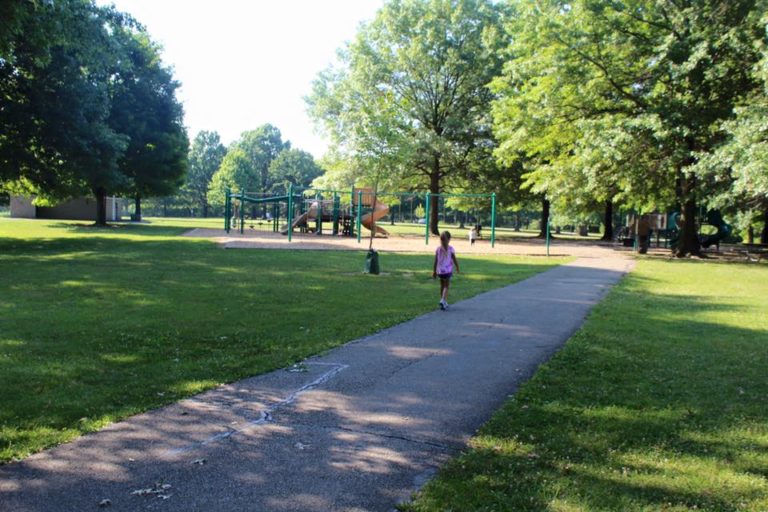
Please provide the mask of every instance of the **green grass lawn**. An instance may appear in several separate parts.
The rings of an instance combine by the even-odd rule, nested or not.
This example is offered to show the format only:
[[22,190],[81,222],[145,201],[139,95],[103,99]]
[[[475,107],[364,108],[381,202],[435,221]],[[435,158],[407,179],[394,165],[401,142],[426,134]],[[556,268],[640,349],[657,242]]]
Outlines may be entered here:
[[145,217],[145,222],[154,226],[169,226],[181,228],[188,230],[199,228],[203,228],[224,229],[224,219],[219,217],[197,218],[169,217]]
[[[226,382],[274,369],[436,308],[439,287],[431,280],[431,255],[382,254],[383,276],[362,275],[363,252],[311,251],[225,250],[206,240],[176,236],[196,223],[153,219],[152,223],[96,229],[83,223],[0,219],[0,430],[0,461],[8,461],[68,440],[116,420]],[[528,277],[564,261],[535,258],[460,257],[463,271],[451,288],[454,301]]]
[[768,265],[753,266],[696,262],[644,260],[593,312],[584,326],[552,360],[543,366],[471,441],[471,449],[448,464],[407,509],[417,511],[690,511],[767,511],[768,502]]

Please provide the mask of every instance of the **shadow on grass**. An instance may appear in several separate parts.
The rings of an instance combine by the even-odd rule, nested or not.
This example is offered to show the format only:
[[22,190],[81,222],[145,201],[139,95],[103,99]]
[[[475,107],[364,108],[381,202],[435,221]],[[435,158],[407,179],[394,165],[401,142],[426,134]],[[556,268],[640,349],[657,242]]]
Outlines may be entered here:
[[767,406],[768,330],[764,323],[743,322],[741,327],[705,319],[714,316],[750,313],[757,319],[756,306],[744,303],[739,296],[702,297],[647,292],[656,279],[646,275],[633,277],[592,313],[590,321],[481,431],[472,451],[452,462],[412,508],[416,510],[441,510],[448,507],[464,510],[606,510],[615,511],[664,510],[759,511],[768,506],[768,412]]
[[[71,238],[25,240],[0,237],[0,287],[4,290],[0,303],[0,389],[13,391],[0,394],[0,459],[19,457],[99,427],[104,423],[193,394],[216,385],[288,365],[307,356],[414,317],[432,309],[437,290],[431,276],[430,255],[391,254],[381,257],[387,275],[375,277],[362,274],[363,255],[357,252],[264,251],[223,251],[208,241],[189,239],[137,239],[85,235]],[[473,276],[457,282],[452,295],[457,300],[521,279],[553,266],[554,262],[467,258],[462,268]]]
[[[331,510],[336,509],[389,510],[404,489],[411,489],[434,473],[437,465],[463,446],[466,438],[535,367],[552,353],[602,293],[606,285],[621,274],[574,266],[555,270],[548,279],[527,283],[514,291],[498,290],[457,305],[448,313],[437,312],[404,328],[384,331],[320,358],[306,361],[300,371],[278,371],[218,389],[146,415],[142,415],[23,462],[0,469],[0,494],[3,480],[9,483],[6,502],[28,510],[46,510],[43,495],[65,510],[81,510],[93,495],[110,496],[115,509],[135,509],[147,504],[147,497],[130,495],[130,489],[160,479],[173,485],[172,497],[164,506],[174,510],[220,510],[223,504],[230,510]],[[345,293],[335,297],[328,286],[308,295],[309,305],[320,305],[326,324],[337,318],[345,325],[381,314],[389,307],[404,305],[412,296],[398,295],[404,288],[386,289],[400,280],[359,276],[366,292],[357,294],[355,278],[339,282]],[[404,258],[386,257],[394,267],[418,275],[430,257],[409,255]],[[309,308],[295,321],[313,339],[319,326],[306,320],[316,308]],[[490,266],[482,271],[490,276],[497,272],[521,271],[522,265]],[[540,310],[557,306],[557,328]],[[481,259],[467,259],[464,268],[480,272]],[[434,282],[426,281],[429,298],[434,294]],[[110,356],[109,363],[133,364]],[[516,300],[515,309],[497,306]],[[419,287],[411,287],[408,294],[419,295]],[[191,464],[204,457],[208,463]],[[321,255],[304,253],[311,260]],[[321,379],[335,370],[334,378]],[[296,390],[305,390],[299,401]],[[290,255],[279,253],[281,261]]]
[[106,226],[98,226],[93,223],[55,222],[48,224],[51,228],[64,230],[69,233],[73,233],[86,235],[93,234],[157,236],[175,236],[183,233],[193,228],[179,226],[172,226],[160,224],[153,224],[149,222],[141,222],[137,223],[129,222],[116,222],[110,223]]

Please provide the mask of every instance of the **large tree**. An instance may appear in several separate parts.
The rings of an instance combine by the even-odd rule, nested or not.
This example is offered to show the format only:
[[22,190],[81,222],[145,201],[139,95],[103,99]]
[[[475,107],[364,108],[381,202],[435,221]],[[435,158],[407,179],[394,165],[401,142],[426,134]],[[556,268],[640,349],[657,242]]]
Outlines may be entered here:
[[209,208],[208,191],[214,174],[218,170],[227,151],[225,146],[221,142],[219,134],[214,131],[200,131],[194,139],[189,154],[189,166],[186,181],[182,191],[184,195],[188,197],[190,202],[198,207],[203,217],[207,217]]
[[115,129],[129,138],[129,142],[119,163],[120,170],[129,180],[125,190],[135,198],[135,220],[141,220],[141,198],[146,197],[171,195],[181,186],[187,166],[188,139],[183,123],[183,109],[175,94],[180,84],[173,79],[172,71],[162,64],[159,46],[151,40],[146,32],[138,27],[113,35],[120,38],[123,53],[127,55],[113,93],[111,114],[109,122]]
[[208,201],[211,205],[222,206],[225,204],[225,196],[228,191],[232,191],[243,192],[252,190],[250,184],[256,181],[252,163],[244,150],[238,147],[231,147],[227,152],[223,159],[219,168],[214,174],[211,180],[207,196]]
[[271,162],[269,170],[269,180],[271,183],[270,192],[277,194],[286,194],[290,185],[306,188],[310,187],[313,181],[323,174],[323,170],[315,161],[312,155],[308,152],[297,149],[286,149],[279,153],[275,159]]
[[[329,133],[335,151],[349,156],[348,162],[360,163],[358,156],[378,147],[386,147],[387,154],[397,154],[398,163],[390,172],[399,171],[405,179],[417,179],[418,187],[436,194],[445,190],[445,179],[465,172],[487,158],[493,145],[490,129],[489,107],[492,96],[486,85],[500,70],[501,61],[499,49],[503,44],[499,5],[488,0],[393,0],[385,4],[372,22],[362,26],[355,40],[340,52],[340,65],[319,75],[307,100],[311,116]],[[438,204],[434,201],[430,214],[430,228],[433,233],[438,234]],[[382,141],[364,139],[382,137]]]
[[517,20],[509,26],[515,35],[503,77],[495,83],[495,90],[502,96],[495,106],[496,135],[501,139],[500,157],[524,149],[528,156],[538,159],[531,178],[535,185],[552,193],[558,186],[560,194],[579,189],[575,183],[561,183],[562,173],[576,169],[586,170],[586,178],[602,181],[595,191],[608,201],[612,194],[624,192],[624,200],[637,207],[666,206],[671,199],[681,208],[682,230],[677,255],[700,252],[694,219],[703,187],[694,167],[701,154],[711,151],[725,138],[721,123],[732,116],[734,108],[756,84],[749,68],[758,60],[753,41],[760,38],[764,27],[757,21],[763,4],[757,0],[722,2],[714,0],[671,2],[656,0],[634,0],[618,3],[607,0],[582,0],[568,3],[550,0],[533,4],[521,1],[516,4]]
[[114,79],[121,72],[120,46],[111,33],[133,24],[132,20],[110,8],[99,8],[84,0],[63,0],[59,2],[25,3],[35,13],[17,17],[20,28],[12,33],[0,56],[0,171],[6,187],[35,194],[40,198],[59,199],[81,194],[89,190],[95,195],[100,205],[104,204],[107,191],[126,184],[125,176],[120,172],[118,164],[129,139],[108,124]]
[[[97,199],[97,225],[106,223],[106,195],[131,187],[154,188],[158,175],[178,175],[179,163],[177,147],[185,148],[186,138],[180,123],[180,110],[171,95],[175,88],[169,74],[159,63],[156,48],[150,44],[142,28],[129,16],[119,12],[113,7],[99,7],[89,0],[63,0],[52,2],[11,1],[3,6],[2,13],[10,12],[9,30],[0,37],[0,176],[4,188],[37,196],[38,201],[54,201],[91,192]],[[168,115],[159,115],[159,105],[170,106]],[[157,149],[151,158],[145,157],[149,149]],[[157,169],[158,160],[163,161],[161,174]],[[141,178],[146,169],[153,178]],[[163,79],[157,81],[158,69]]]
[[[715,152],[703,155],[697,166],[697,171],[701,172],[708,182],[726,183],[730,185],[727,189],[719,188],[720,193],[716,199],[716,205],[740,213],[740,218],[751,219],[747,223],[751,229],[751,220],[760,217],[763,223],[763,228],[760,237],[761,243],[768,244],[768,36],[756,40],[756,46],[762,56],[760,63],[753,68],[760,86],[756,88],[743,104],[735,109],[735,117],[722,124],[728,137]],[[763,19],[763,24],[768,26],[768,14]]]
[[254,130],[244,132],[239,139],[230,145],[219,169],[214,175],[210,184],[208,197],[212,204],[223,205],[225,189],[229,188],[234,190],[256,194],[267,194],[272,186],[269,170],[272,163],[281,151],[290,149],[290,142],[282,140],[281,130],[270,124],[265,124]]

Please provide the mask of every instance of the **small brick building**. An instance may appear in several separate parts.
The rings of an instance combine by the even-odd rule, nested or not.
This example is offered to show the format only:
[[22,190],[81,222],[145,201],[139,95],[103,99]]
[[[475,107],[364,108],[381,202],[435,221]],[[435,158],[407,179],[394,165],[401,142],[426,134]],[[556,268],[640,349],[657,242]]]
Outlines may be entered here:
[[[33,202],[34,198],[27,196],[10,196],[10,216],[16,218],[78,220],[96,220],[97,212],[96,198],[86,197],[76,198],[51,207],[34,206]],[[118,221],[122,218],[125,207],[125,200],[114,197],[107,197],[107,221]]]

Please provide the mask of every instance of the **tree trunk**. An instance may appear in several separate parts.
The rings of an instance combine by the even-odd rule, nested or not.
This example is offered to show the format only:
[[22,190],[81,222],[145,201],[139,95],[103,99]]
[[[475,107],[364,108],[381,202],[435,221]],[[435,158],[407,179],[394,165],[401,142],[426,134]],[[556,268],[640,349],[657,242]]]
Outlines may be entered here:
[[550,215],[550,204],[549,199],[543,198],[541,204],[542,209],[541,216],[540,232],[538,236],[540,238],[545,238],[547,231],[547,226]]
[[[430,210],[429,215],[430,231],[433,235],[440,236],[439,227],[439,196],[430,199]],[[440,188],[439,163],[439,158],[435,156],[433,163],[433,169],[430,175],[430,194],[440,194]]]
[[763,226],[760,239],[761,244],[768,244],[768,208],[766,208],[763,218],[764,223]]
[[208,201],[203,201],[202,204],[202,216],[203,218],[207,218],[208,216],[208,210],[209,206],[207,202]]
[[138,193],[135,197],[135,207],[134,218],[131,220],[137,221],[141,221],[142,219],[141,204],[141,197]]
[[754,229],[752,225],[749,225],[747,229],[747,243],[750,245],[754,244]]
[[102,187],[98,187],[95,192],[97,209],[96,222],[96,226],[107,226],[107,220],[106,201],[107,195],[106,190]]
[[701,249],[696,227],[696,215],[697,207],[694,193],[695,183],[695,177],[687,177],[681,173],[678,178],[677,194],[681,205],[681,229],[675,254],[678,257],[684,257],[688,255],[701,255]]
[[608,200],[605,205],[604,218],[604,233],[602,237],[602,241],[612,241],[614,236],[613,223],[613,205],[612,201]]

